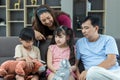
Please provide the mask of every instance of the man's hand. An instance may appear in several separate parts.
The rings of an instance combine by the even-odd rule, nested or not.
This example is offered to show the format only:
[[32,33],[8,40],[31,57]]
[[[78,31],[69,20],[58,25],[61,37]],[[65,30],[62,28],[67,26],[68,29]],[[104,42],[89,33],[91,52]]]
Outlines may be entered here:
[[86,77],[87,71],[84,71],[80,74],[79,79],[80,80],[86,80]]

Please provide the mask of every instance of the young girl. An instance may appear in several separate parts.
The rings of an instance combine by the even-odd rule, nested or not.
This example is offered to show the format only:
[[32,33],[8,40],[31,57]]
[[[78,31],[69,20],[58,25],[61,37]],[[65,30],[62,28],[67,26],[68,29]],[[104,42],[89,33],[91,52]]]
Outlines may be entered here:
[[[19,37],[20,41],[22,44],[17,45],[15,49],[15,54],[14,58],[16,58],[16,60],[22,60],[26,61],[27,65],[31,68],[33,68],[33,64],[32,60],[35,59],[40,60],[41,58],[40,59],[41,55],[40,57],[40,52],[38,48],[34,46],[33,45],[35,37],[34,38],[35,34],[34,36],[34,30],[29,28],[23,28],[20,33]],[[25,80],[25,77],[20,75],[16,75],[16,80]],[[31,80],[39,80],[38,74],[37,76],[36,74],[34,75],[33,76]]]
[[[58,69],[59,69],[61,60],[66,59],[68,59],[69,60],[71,65],[72,65],[70,69],[70,70],[74,71],[76,70],[75,61],[74,45],[73,44],[74,40],[73,37],[73,33],[72,29],[68,28],[65,26],[61,26],[59,27],[55,30],[53,34],[54,34],[53,37],[51,44],[48,49],[47,58],[47,64],[48,68],[47,72],[48,76],[48,80],[52,80],[54,76],[54,75]],[[74,80],[74,79],[73,75],[70,75],[70,78],[67,80]]]

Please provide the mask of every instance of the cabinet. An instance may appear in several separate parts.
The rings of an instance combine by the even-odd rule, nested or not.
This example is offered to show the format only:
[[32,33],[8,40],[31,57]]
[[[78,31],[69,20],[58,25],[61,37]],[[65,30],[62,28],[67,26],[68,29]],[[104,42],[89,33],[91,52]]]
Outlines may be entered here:
[[[52,8],[61,10],[59,9],[61,9],[60,0],[55,0],[57,1],[53,0],[37,0],[37,4],[36,5],[32,5],[31,2],[31,0],[25,0],[25,8],[24,6],[25,12],[25,25],[24,23],[25,27],[31,27],[32,26],[31,21],[32,23],[32,18],[34,11],[38,6],[42,4],[46,4],[50,6]],[[26,16],[26,14],[27,14],[27,15]]]
[[80,24],[81,26],[81,21],[86,17],[84,16],[92,15],[96,16],[100,18],[100,24],[99,33],[102,34],[104,33],[105,27],[105,0],[74,0],[73,11],[74,12],[73,15],[73,28],[75,32],[76,36],[81,37],[83,36],[81,32],[81,27]]
[[[39,6],[42,4],[46,4],[50,6],[51,8],[58,9],[60,10],[61,8],[60,0],[36,0],[37,2],[38,3],[34,3],[30,2],[33,0],[0,0],[0,36],[18,36],[21,29],[25,27],[32,27],[32,18],[34,15],[34,10]],[[4,25],[3,23],[4,21]]]

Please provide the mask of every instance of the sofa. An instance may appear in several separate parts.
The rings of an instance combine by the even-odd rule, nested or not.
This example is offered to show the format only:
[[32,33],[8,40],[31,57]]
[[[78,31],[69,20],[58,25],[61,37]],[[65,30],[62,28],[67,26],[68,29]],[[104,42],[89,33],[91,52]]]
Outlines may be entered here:
[[[18,44],[20,44],[19,39],[17,36],[15,37],[0,37],[0,64],[7,60],[14,59],[13,57],[15,52],[15,46]],[[38,44],[40,44],[39,48],[40,48],[41,55],[41,59],[45,61],[46,61],[46,54],[48,46],[51,40],[47,40],[45,41]],[[120,52],[120,39],[116,39],[117,44],[119,52]],[[118,61],[120,64],[120,57],[118,57]],[[76,42],[78,38],[75,38],[75,42]],[[2,78],[0,79],[1,80],[2,80]]]

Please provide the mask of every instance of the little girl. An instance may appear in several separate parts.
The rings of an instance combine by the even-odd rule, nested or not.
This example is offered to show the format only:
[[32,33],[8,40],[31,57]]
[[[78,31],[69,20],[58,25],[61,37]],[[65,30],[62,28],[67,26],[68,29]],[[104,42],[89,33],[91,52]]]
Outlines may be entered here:
[[[37,48],[37,47],[33,45],[35,37],[33,29],[27,28],[23,28],[20,33],[19,37],[20,41],[22,44],[17,45],[15,49],[15,54],[14,58],[16,58],[16,60],[22,60],[26,61],[27,65],[31,68],[33,68],[33,64],[32,60],[34,59],[39,60],[41,59],[39,48]],[[25,80],[25,76],[17,75],[16,78],[16,80]],[[39,76],[35,74],[34,73],[31,80],[39,80]]]
[[[51,44],[48,48],[47,59],[47,64],[48,68],[47,72],[48,76],[48,80],[52,80],[56,72],[59,68],[60,67],[60,63],[63,59],[67,59],[71,62],[69,63],[73,66],[70,67],[71,73],[76,70],[75,61],[74,45],[73,33],[72,29],[68,28],[65,26],[61,26],[59,27],[55,30],[53,34],[53,38],[51,42]],[[69,79],[67,80],[75,80],[73,76],[74,75],[70,75]]]

